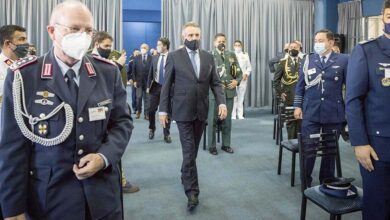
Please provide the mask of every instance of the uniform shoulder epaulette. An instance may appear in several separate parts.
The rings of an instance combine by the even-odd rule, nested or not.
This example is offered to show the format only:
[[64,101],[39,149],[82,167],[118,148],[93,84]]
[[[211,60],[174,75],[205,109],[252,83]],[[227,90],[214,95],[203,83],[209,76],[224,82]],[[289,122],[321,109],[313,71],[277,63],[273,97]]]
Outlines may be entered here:
[[112,61],[102,57],[94,55],[92,55],[93,58],[100,61],[113,65],[117,66],[116,65],[113,61]]
[[359,42],[360,45],[363,45],[373,41],[377,39],[374,38],[373,38]]
[[36,62],[37,60],[37,56],[31,56],[23,58],[22,58],[14,62],[10,67],[10,69],[14,71],[18,69],[20,69],[26,66]]

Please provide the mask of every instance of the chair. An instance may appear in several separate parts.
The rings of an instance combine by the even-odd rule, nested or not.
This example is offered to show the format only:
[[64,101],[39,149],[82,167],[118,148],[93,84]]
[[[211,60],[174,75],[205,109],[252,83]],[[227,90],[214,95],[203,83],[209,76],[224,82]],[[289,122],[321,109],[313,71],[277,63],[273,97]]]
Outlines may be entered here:
[[296,155],[298,152],[298,140],[296,139],[283,140],[283,133],[282,131],[284,122],[294,121],[296,120],[294,117],[294,112],[295,108],[291,106],[280,106],[279,109],[277,127],[278,131],[276,132],[277,134],[277,141],[279,144],[279,154],[278,165],[277,174],[280,175],[281,173],[282,156],[283,152],[283,148],[284,148],[292,153],[291,175],[291,183],[290,183],[292,187],[294,186],[295,178],[295,171]]
[[[300,134],[298,134],[298,139],[300,166],[302,187],[301,216],[300,220],[304,220],[306,216],[306,209],[307,199],[311,201],[318,206],[330,214],[330,219],[341,219],[341,215],[358,211],[361,211],[362,205],[363,190],[356,186],[358,194],[356,198],[339,198],[328,196],[320,191],[320,185],[308,188],[307,183],[305,161],[306,158],[315,157],[331,156],[335,158],[336,164],[336,168],[337,178],[342,176],[340,157],[338,139],[338,135],[335,131],[332,133],[326,133],[311,135],[305,138]],[[304,147],[309,145],[311,146],[310,148]]]

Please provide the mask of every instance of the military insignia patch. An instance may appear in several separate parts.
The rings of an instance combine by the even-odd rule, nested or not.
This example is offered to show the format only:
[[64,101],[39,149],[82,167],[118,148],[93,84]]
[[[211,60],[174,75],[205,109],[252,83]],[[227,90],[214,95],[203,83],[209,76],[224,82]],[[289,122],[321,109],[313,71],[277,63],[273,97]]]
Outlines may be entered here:
[[10,67],[10,68],[12,71],[16,71],[16,70],[33,63],[37,61],[37,57],[35,56],[29,56],[31,57],[26,57],[22,59],[20,59],[12,64]]
[[96,76],[96,73],[94,69],[92,64],[90,63],[85,63],[85,66],[88,73],[88,76],[91,77]]
[[48,63],[49,64],[44,64],[43,68],[41,72],[41,78],[46,79],[52,79],[52,64]]
[[44,137],[46,137],[48,134],[49,130],[49,126],[48,122],[44,121],[43,121],[39,123],[38,126],[38,132],[39,136]]
[[382,81],[382,85],[386,87],[390,86],[390,78],[383,78]]

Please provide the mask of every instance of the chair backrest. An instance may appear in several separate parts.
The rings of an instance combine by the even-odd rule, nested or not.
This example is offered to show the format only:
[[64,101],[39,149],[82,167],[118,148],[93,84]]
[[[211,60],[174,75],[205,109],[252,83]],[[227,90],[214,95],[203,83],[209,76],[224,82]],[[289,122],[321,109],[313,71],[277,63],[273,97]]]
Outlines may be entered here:
[[294,116],[295,107],[291,106],[284,106],[282,103],[278,108],[278,120],[277,120],[279,132],[278,131],[280,143],[282,140],[283,142],[283,133],[282,131],[283,125],[285,122],[294,121],[296,120]]
[[337,130],[332,132],[333,133],[328,133],[312,134],[308,137],[304,137],[300,132],[298,135],[299,152],[300,166],[301,186],[302,192],[307,188],[306,167],[306,163],[305,165],[306,158],[317,157],[334,157],[336,162],[336,173],[337,177],[342,177],[342,176],[339,147]]

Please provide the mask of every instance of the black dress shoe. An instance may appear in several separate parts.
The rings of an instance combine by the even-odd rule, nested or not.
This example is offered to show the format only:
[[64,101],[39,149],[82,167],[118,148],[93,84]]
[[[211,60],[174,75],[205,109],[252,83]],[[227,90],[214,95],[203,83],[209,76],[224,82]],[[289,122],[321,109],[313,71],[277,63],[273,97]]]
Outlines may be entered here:
[[210,154],[214,155],[218,155],[218,152],[216,147],[213,147],[209,148],[209,150]]
[[151,129],[149,131],[149,138],[151,141],[154,137],[154,131],[155,130]]
[[164,140],[166,143],[171,143],[172,141],[171,137],[170,136],[166,136],[165,135]]
[[192,195],[188,198],[188,202],[187,207],[188,211],[193,211],[199,203],[198,197],[196,195]]
[[226,152],[228,153],[232,153],[230,154],[234,153],[233,149],[229,146],[222,146],[221,149]]

